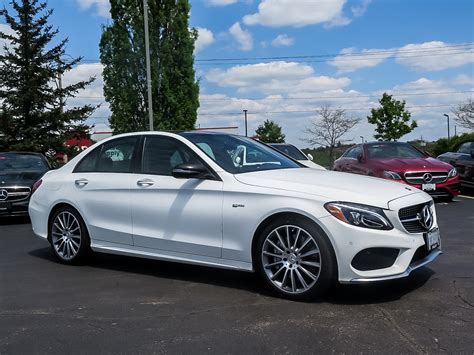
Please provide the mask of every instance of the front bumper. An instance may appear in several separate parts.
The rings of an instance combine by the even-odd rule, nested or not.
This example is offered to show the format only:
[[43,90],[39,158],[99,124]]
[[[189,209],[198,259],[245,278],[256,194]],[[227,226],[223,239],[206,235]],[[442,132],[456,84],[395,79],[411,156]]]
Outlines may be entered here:
[[[451,178],[447,179],[445,182],[436,184],[436,190],[424,191],[433,197],[452,197],[456,196],[460,194],[460,190],[461,184],[458,176]],[[405,181],[399,181],[401,182],[418,189],[422,190],[422,185],[415,184],[411,184]]]
[[0,203],[0,217],[22,216],[27,216],[28,214],[28,209],[29,199],[25,200],[24,200],[16,202],[6,202]]
[[[377,230],[357,227],[345,223],[330,215],[319,219],[320,224],[332,242],[338,263],[338,282],[345,283],[388,280],[408,276],[410,272],[434,260],[441,252],[441,245],[428,253],[423,232],[411,233],[407,231],[400,221],[398,213],[401,208],[427,203],[432,200],[426,193],[415,193],[389,202],[388,208],[384,211],[394,228],[390,230]],[[435,206],[432,205],[434,220],[431,229],[438,229]],[[382,258],[372,258],[376,254]]]
[[349,283],[363,283],[384,281],[397,279],[402,278],[409,276],[411,272],[426,265],[434,260],[440,255],[444,253],[439,249],[435,249],[430,252],[427,256],[421,259],[415,260],[412,261],[406,270],[402,273],[394,275],[383,276],[379,277],[365,278],[356,278],[349,281]]

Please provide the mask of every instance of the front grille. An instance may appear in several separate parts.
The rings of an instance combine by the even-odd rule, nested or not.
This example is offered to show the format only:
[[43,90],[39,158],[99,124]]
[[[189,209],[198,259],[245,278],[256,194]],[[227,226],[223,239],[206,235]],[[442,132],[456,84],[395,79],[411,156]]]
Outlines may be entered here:
[[445,182],[448,177],[448,172],[409,172],[404,174],[405,179],[408,183],[418,185],[423,184],[432,183],[436,184]]
[[14,202],[24,200],[28,198],[30,194],[31,189],[28,187],[21,187],[17,186],[9,187],[5,187],[1,186],[0,189],[0,202]]
[[432,202],[425,203],[416,205],[403,208],[399,210],[399,218],[402,224],[406,230],[410,233],[420,233],[428,231],[420,222],[421,216],[421,211],[425,205],[431,205]]

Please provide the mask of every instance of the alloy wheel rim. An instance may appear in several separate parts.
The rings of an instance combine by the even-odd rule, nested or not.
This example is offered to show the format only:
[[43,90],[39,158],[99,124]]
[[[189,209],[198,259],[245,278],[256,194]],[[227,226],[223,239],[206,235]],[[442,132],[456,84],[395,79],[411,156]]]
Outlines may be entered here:
[[65,260],[70,260],[76,256],[79,251],[81,243],[81,230],[80,225],[76,217],[72,213],[64,211],[58,214],[53,222],[52,229],[52,239],[53,245],[58,255]]
[[272,284],[282,291],[287,293],[294,294],[302,293],[310,289],[317,281],[320,274],[322,263],[321,255],[319,247],[317,243],[310,233],[297,226],[291,225],[283,225],[270,232],[264,241],[261,255],[263,267],[268,278]]

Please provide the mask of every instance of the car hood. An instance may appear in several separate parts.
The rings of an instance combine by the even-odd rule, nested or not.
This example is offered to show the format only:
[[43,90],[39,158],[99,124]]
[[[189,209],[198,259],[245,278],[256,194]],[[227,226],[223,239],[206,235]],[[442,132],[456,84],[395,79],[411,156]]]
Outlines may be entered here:
[[290,191],[312,195],[319,200],[328,201],[341,201],[359,203],[383,208],[387,208],[390,201],[412,194],[421,193],[421,191],[403,184],[382,179],[346,173],[324,170],[318,170],[306,168],[292,169],[271,170],[239,174],[235,175],[235,178],[242,183],[254,186]]
[[0,171],[0,187],[4,186],[19,185],[31,186],[32,185],[45,174],[45,171],[40,171],[18,172],[10,172],[8,173]]
[[401,158],[379,159],[373,159],[374,164],[383,169],[397,172],[418,171],[449,171],[452,167],[451,165],[434,158],[428,157],[430,158]]

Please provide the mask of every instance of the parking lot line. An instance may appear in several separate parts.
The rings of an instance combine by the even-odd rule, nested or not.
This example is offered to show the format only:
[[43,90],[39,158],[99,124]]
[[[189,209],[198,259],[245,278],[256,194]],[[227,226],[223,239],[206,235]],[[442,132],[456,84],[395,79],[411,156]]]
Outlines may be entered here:
[[458,197],[470,199],[473,199],[474,201],[474,196],[468,196],[462,195],[458,195]]

